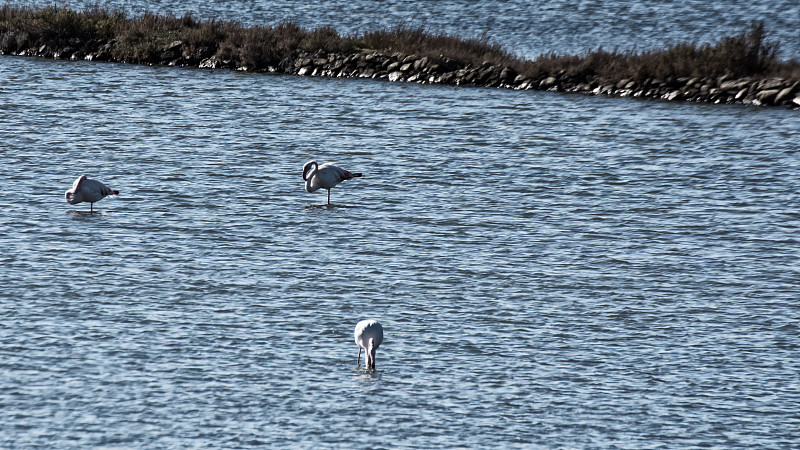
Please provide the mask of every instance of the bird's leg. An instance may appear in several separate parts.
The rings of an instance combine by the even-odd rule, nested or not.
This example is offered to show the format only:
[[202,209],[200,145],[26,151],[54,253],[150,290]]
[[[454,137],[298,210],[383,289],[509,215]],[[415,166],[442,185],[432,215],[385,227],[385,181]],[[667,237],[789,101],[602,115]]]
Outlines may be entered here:
[[330,204],[330,189],[327,189],[328,193],[328,197],[327,202],[329,206]]
[[93,202],[90,202],[90,212],[93,212]]
[[357,361],[357,365],[360,364],[360,358],[361,348],[359,345],[358,354]]

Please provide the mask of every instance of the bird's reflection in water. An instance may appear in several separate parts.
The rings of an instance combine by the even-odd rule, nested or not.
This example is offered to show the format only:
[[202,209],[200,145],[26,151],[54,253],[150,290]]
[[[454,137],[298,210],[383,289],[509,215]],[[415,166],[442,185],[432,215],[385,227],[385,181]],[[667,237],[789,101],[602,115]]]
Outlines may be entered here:
[[89,217],[102,216],[114,213],[114,211],[112,210],[95,211],[89,210],[67,210],[66,214],[73,217]]
[[378,370],[374,370],[366,369],[363,367],[358,367],[355,369],[357,373],[355,376],[354,380],[359,384],[363,386],[373,386],[381,380],[383,372]]
[[357,206],[352,205],[330,204],[312,204],[307,206],[306,204],[305,209],[310,210],[323,209],[321,210],[336,209],[357,208]]

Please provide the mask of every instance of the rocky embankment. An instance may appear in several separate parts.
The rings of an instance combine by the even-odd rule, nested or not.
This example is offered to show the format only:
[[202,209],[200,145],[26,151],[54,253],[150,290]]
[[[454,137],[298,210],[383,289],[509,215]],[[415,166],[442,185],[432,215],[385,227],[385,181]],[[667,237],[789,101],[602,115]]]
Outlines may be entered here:
[[570,75],[564,71],[557,73],[543,73],[535,77],[524,76],[510,67],[497,65],[487,62],[476,66],[445,57],[435,58],[391,52],[368,51],[364,50],[339,53],[328,53],[321,51],[311,53],[296,51],[275,64],[264,67],[250,67],[233,57],[227,58],[217,49],[202,48],[191,51],[180,41],[172,42],[145,60],[115,56],[114,42],[80,42],[76,40],[66,45],[56,46],[45,44],[32,48],[16,49],[8,53],[23,56],[34,56],[59,59],[126,62],[174,66],[190,66],[208,69],[224,69],[295,74],[303,76],[372,78],[379,80],[505,88],[521,90],[538,90],[667,100],[718,103],[737,103],[760,106],[781,106],[800,109],[800,82],[774,78],[692,78],[684,77],[660,80],[652,78],[643,80],[625,79],[613,80]]
[[[545,74],[533,78],[518,74],[514,69],[485,63],[479,66],[461,66],[458,62],[445,58],[435,59],[395,53],[364,52],[350,55],[325,54],[300,55],[293,63],[279,69],[300,75],[334,77],[363,77],[393,81],[402,81],[437,84],[469,85],[527,90],[540,90],[626,97],[652,98],[673,101],[689,101],[719,103],[741,103],[754,105],[800,107],[800,82],[791,82],[780,79],[757,79],[753,78],[731,79],[721,77],[716,79],[682,78],[664,80],[650,79],[639,81],[629,79],[615,80],[589,80],[571,77],[565,73]],[[201,67],[215,67],[218,62],[212,58],[201,63]]]

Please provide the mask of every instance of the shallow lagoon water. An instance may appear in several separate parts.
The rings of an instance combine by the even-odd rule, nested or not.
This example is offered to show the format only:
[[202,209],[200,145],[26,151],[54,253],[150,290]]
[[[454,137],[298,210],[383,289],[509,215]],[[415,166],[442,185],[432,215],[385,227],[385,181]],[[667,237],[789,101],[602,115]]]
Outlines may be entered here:
[[[680,104],[534,92],[480,89],[2,57],[0,61],[0,145],[4,158],[0,176],[7,201],[0,222],[3,276],[0,299],[0,446],[12,448],[163,447],[626,447],[791,448],[800,438],[798,363],[800,185],[796,111],[725,105]],[[325,193],[305,194],[300,169],[308,159],[335,162],[365,175],[332,190],[332,207],[325,206]],[[374,374],[355,368],[354,323],[366,317],[379,318],[386,330]],[[122,194],[95,204],[96,214],[86,214],[89,205],[67,205],[62,194],[82,172],[105,181]]]

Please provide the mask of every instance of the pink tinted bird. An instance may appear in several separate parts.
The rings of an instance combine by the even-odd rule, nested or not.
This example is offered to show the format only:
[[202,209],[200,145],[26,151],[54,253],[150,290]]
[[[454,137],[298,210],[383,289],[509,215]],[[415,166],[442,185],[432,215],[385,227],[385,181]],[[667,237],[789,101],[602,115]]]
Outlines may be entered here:
[[305,191],[312,193],[321,188],[327,189],[328,193],[328,199],[327,203],[330,204],[330,189],[343,181],[356,177],[361,177],[362,173],[354,173],[334,165],[331,163],[327,163],[320,165],[315,161],[312,160],[304,164],[303,171],[303,178],[305,182]]
[[90,211],[93,211],[93,203],[98,201],[107,196],[114,196],[119,194],[119,191],[111,189],[103,183],[97,180],[89,178],[85,175],[81,175],[74,183],[71,189],[65,192],[65,199],[68,203],[73,205],[83,202],[90,202]]

